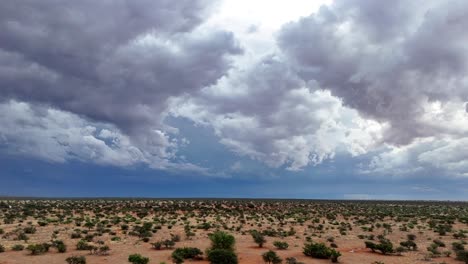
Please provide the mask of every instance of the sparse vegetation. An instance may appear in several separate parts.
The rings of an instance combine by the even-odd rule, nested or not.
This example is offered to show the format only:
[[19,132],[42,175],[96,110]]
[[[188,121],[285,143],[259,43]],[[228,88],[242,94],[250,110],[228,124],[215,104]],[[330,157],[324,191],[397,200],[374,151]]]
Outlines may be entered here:
[[[26,255],[47,255],[36,258],[51,257],[75,249],[94,256],[108,255],[111,260],[118,256],[110,249],[117,243],[119,250],[127,245],[139,245],[142,250],[138,253],[145,255],[146,250],[157,249],[151,253],[157,256],[167,255],[166,250],[173,250],[171,255],[174,263],[181,263],[189,259],[206,259],[212,263],[239,263],[240,259],[255,255],[262,258],[268,263],[279,263],[280,254],[298,254],[302,249],[304,256],[325,259],[335,262],[342,260],[347,264],[348,251],[340,252],[339,248],[362,248],[364,244],[368,250],[380,253],[366,263],[388,258],[401,258],[402,264],[420,259],[450,258],[465,262],[468,227],[468,203],[421,202],[343,201],[216,200],[25,200],[13,200],[5,202],[8,206],[0,207],[0,229],[2,257],[8,257],[14,251],[26,250],[28,254],[16,253],[21,262],[27,263]],[[198,248],[200,241],[210,239],[210,248]],[[281,261],[287,264],[300,264],[297,259],[289,257]],[[261,246],[270,248],[270,240],[275,249],[288,251],[260,251]],[[256,254],[245,255],[250,250]],[[239,239],[236,251],[236,241],[235,237]]]

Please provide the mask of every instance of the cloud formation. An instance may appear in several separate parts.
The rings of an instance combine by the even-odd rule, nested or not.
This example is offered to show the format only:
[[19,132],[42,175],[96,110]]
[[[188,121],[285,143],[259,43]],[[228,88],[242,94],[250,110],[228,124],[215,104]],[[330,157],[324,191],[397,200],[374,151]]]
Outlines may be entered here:
[[[103,124],[90,122],[71,113],[44,107],[34,107],[27,103],[22,103],[14,101],[0,103],[0,121],[2,125],[0,129],[0,141],[10,153],[36,157],[50,161],[62,163],[71,160],[77,160],[102,164],[121,166],[126,166],[141,162],[148,158],[142,151],[131,144],[128,137],[118,132],[115,127]],[[171,144],[168,138],[160,132],[161,150],[168,149]],[[170,150],[158,156],[171,156]]]
[[202,24],[214,7],[210,1],[129,1],[125,0],[111,1],[26,1],[3,1],[0,8],[0,59],[2,63],[0,70],[0,100],[7,102],[11,100],[47,106],[88,118],[95,121],[114,125],[126,135],[132,143],[163,159],[166,145],[160,143],[159,131],[172,129],[162,124],[168,98],[192,92],[215,82],[230,66],[230,57],[241,52],[231,32],[205,29]]
[[[465,30],[468,25],[468,18],[464,15],[468,10],[468,4],[464,1],[388,1],[384,3],[364,0],[338,1],[329,6],[323,6],[318,13],[283,26],[278,38],[280,48],[287,58],[287,63],[291,65],[305,82],[317,82],[320,88],[330,90],[334,96],[341,98],[345,105],[355,109],[365,116],[381,122],[389,122],[391,126],[385,136],[385,140],[393,144],[409,144],[414,138],[431,136],[449,131],[435,131],[436,124],[425,122],[425,105],[433,103],[463,102],[468,100],[468,80],[466,76],[468,53]],[[445,130],[452,129],[446,126]]]
[[[435,1],[394,1],[382,3],[362,0],[344,1],[336,0],[329,6],[323,6],[318,12],[282,26],[277,38],[278,49],[268,56],[259,59],[251,65],[242,65],[215,84],[206,88],[200,93],[189,98],[183,106],[177,105],[174,113],[213,127],[221,142],[237,153],[260,160],[274,167],[285,166],[293,170],[321,163],[324,159],[331,158],[338,152],[346,152],[355,155],[375,151],[378,145],[387,145],[389,152],[376,156],[369,167],[381,170],[391,167],[396,175],[401,167],[377,162],[382,155],[391,155],[397,151],[396,160],[408,159],[413,161],[406,164],[416,173],[419,166],[431,166],[422,164],[429,154],[421,156],[408,150],[415,148],[434,148],[431,155],[440,154],[439,144],[460,145],[468,135],[468,117],[465,103],[468,99],[468,80],[466,76],[468,52],[464,30],[468,24],[465,14],[468,6],[464,1],[445,2]],[[446,169],[455,167],[447,162],[442,161],[439,167]],[[454,155],[454,159],[461,162],[467,158]],[[464,169],[446,171],[456,175]],[[428,146],[426,138],[430,138],[434,145]]]
[[17,153],[26,153],[56,162],[74,159],[123,166],[144,163],[156,168],[183,168],[210,175],[208,170],[185,161],[178,154],[177,128],[165,124],[168,115],[190,119],[197,124],[212,128],[219,142],[235,153],[264,163],[271,167],[298,170],[319,164],[340,154],[350,157],[366,154],[373,155],[368,163],[362,163],[358,172],[403,175],[420,174],[433,169],[446,175],[467,176],[465,146],[468,135],[468,51],[466,34],[468,5],[465,1],[399,1],[338,0],[314,13],[283,25],[276,34],[275,42],[261,27],[231,26],[235,33],[222,29],[230,23],[219,16],[209,20],[216,6],[211,1],[117,0],[67,2],[26,0],[0,2],[0,101],[2,128],[0,134],[2,148]]
[[249,68],[231,72],[229,76],[220,80],[216,85],[207,87],[198,94],[175,102],[172,112],[175,116],[183,116],[201,124],[211,126],[220,138],[220,142],[236,153],[261,161],[273,167],[285,166],[291,170],[298,170],[308,165],[320,164],[324,159],[331,158],[338,152],[356,155],[364,153],[378,141],[384,127],[376,122],[361,118],[356,111],[343,106],[341,101],[326,91],[309,89],[279,58],[265,57]]
[[213,177],[227,177],[227,175],[215,172],[207,168],[186,161],[177,155],[178,150],[187,144],[187,140],[176,133],[168,133],[162,130],[153,129],[150,133],[152,144],[150,148],[138,145],[126,134],[113,124],[92,121],[69,112],[51,108],[46,106],[39,106],[27,103],[11,100],[0,104],[0,149],[9,154],[37,158],[53,163],[64,163],[70,161],[77,161],[102,165],[121,167],[136,167],[143,164],[150,168],[169,171],[180,174],[186,172]]

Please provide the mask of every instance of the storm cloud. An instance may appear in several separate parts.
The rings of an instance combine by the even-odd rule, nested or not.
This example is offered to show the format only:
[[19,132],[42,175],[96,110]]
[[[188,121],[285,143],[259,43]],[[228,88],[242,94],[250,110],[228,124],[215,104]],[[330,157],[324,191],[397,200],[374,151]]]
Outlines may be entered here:
[[155,131],[167,128],[162,122],[168,98],[191,92],[213,83],[230,67],[230,56],[241,53],[232,33],[218,30],[208,30],[201,26],[214,7],[211,1],[128,1],[124,0],[110,1],[48,1],[2,1],[0,9],[0,59],[2,63],[0,70],[0,99],[6,102],[13,100],[46,106],[75,114],[93,121],[112,124],[130,137],[137,146],[148,148],[154,147],[153,153],[158,156],[162,148],[167,147]]
[[[195,127],[201,125],[215,132],[211,142],[218,142],[234,153],[273,167],[296,171],[334,159],[338,154],[351,159],[365,155],[354,168],[346,168],[361,174],[388,174],[411,175],[436,170],[445,175],[467,176],[465,148],[468,136],[468,34],[468,3],[464,1],[397,1],[337,0],[306,16],[282,25],[276,32],[266,32],[261,24],[233,25],[233,32],[224,29],[230,22],[220,17],[210,20],[218,4],[211,1],[139,1],[121,0],[87,1],[1,1],[0,6],[0,106],[0,119],[5,125],[0,131],[0,146],[6,151],[32,155],[54,162],[64,162],[71,159],[126,167],[142,162],[156,168],[185,168],[207,174],[208,170],[186,161],[178,151],[178,146],[189,143],[167,121],[168,117],[192,120]],[[440,156],[439,163],[430,162]]]
[[389,122],[392,128],[386,132],[386,141],[396,144],[409,144],[414,138],[431,136],[445,132],[435,129],[436,124],[426,122],[422,120],[427,111],[426,106],[436,102],[441,103],[443,108],[446,102],[458,101],[461,107],[468,98],[468,81],[466,77],[468,54],[466,31],[468,19],[465,15],[468,10],[468,4],[464,1],[391,1],[381,2],[361,0],[353,1],[335,1],[331,6],[323,6],[318,13],[283,26],[278,38],[278,43],[282,52],[286,55],[288,64],[292,65],[304,81],[318,82],[320,88],[330,90],[332,94],[342,99],[345,105],[358,110],[363,115],[381,122]]
[[[315,13],[284,25],[277,34],[277,49],[269,55],[259,58],[251,64],[242,66],[232,71],[215,85],[210,86],[187,99],[186,103],[175,107],[173,112],[212,127],[220,138],[221,142],[237,153],[260,160],[273,167],[283,166],[295,170],[333,158],[338,153],[357,155],[386,149],[391,153],[401,147],[427,144],[426,137],[435,141],[434,147],[449,141],[453,145],[462,144],[468,135],[468,116],[465,112],[468,95],[467,69],[468,53],[465,30],[468,25],[467,13],[468,5],[463,1],[391,1],[381,2],[361,0],[345,1],[336,0],[330,6],[323,6]],[[409,152],[404,166],[423,166],[430,167],[430,163],[420,164],[416,152]],[[378,163],[382,169],[389,168],[389,164]],[[377,164],[375,159],[367,165],[374,168]],[[399,168],[395,165],[394,172],[398,175]],[[460,171],[448,170],[456,175]]]
[[265,57],[246,70],[232,71],[228,77],[222,79],[215,85],[205,88],[199,93],[189,98],[180,98],[171,109],[173,115],[186,117],[200,124],[210,126],[220,138],[220,142],[236,153],[261,161],[272,167],[284,166],[290,170],[299,170],[308,165],[317,165],[339,153],[355,155],[365,153],[379,141],[384,127],[371,120],[365,120],[354,110],[344,107],[339,99],[333,96],[327,91],[311,89],[277,57]]

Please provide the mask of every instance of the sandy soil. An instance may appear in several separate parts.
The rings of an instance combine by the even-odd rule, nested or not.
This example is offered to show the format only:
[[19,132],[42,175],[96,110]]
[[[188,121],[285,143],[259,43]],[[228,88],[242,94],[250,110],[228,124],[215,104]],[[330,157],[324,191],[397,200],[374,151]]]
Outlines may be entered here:
[[[111,230],[122,240],[118,241],[111,241],[112,236],[106,232],[102,236],[95,238],[105,242],[111,249],[110,254],[106,256],[99,256],[91,255],[86,251],[79,251],[75,249],[78,239],[71,239],[70,235],[77,226],[73,223],[64,225],[52,224],[42,227],[38,226],[35,219],[26,219],[19,227],[25,227],[29,222],[37,228],[37,233],[29,235],[30,239],[27,243],[22,242],[0,236],[0,243],[8,250],[0,255],[0,264],[37,264],[41,263],[54,264],[64,264],[67,257],[74,255],[86,255],[87,262],[92,264],[107,263],[117,264],[130,263],[126,260],[130,254],[138,253],[150,258],[150,263],[172,263],[170,256],[173,250],[156,250],[152,248],[150,243],[170,238],[172,233],[180,235],[181,241],[176,243],[176,247],[190,246],[199,248],[203,251],[211,245],[207,234],[215,230],[192,229],[197,234],[188,240],[185,236],[184,225],[181,220],[169,230],[166,224],[152,236],[149,244],[141,241],[136,237],[124,234],[119,225],[112,226]],[[424,260],[428,253],[426,249],[431,243],[433,239],[441,239],[448,247],[440,251],[450,250],[452,242],[457,241],[452,235],[440,236],[433,231],[425,229],[419,232],[416,228],[410,232],[417,236],[416,241],[419,251],[404,252],[402,256],[374,253],[364,247],[364,240],[357,237],[362,234],[372,234],[377,235],[382,234],[383,228],[375,228],[372,232],[364,231],[358,226],[353,226],[352,230],[347,230],[345,235],[341,235],[337,225],[333,226],[323,218],[319,221],[325,225],[323,233],[317,232],[312,237],[313,242],[323,242],[329,245],[326,238],[333,237],[342,255],[338,261],[342,263],[371,264],[378,261],[388,264],[415,263],[463,263],[455,260],[453,252],[451,257],[440,257],[429,260]],[[289,223],[281,227],[286,231],[293,227],[297,234],[282,239],[275,237],[266,237],[267,241],[263,248],[259,248],[254,242],[247,230],[252,229],[264,230],[269,228],[267,219],[261,219],[260,223],[256,220],[247,220],[241,231],[227,231],[236,237],[236,251],[239,257],[239,262],[245,264],[255,264],[264,263],[260,255],[270,249],[275,250],[281,258],[294,257],[299,261],[306,263],[331,263],[330,260],[321,260],[307,257],[302,254],[302,249],[307,236],[311,236],[313,232],[308,226],[313,224],[310,220],[300,224],[293,221],[285,221]],[[67,253],[58,253],[53,247],[49,252],[42,255],[32,256],[27,250],[21,251],[12,251],[11,247],[17,244],[40,243],[50,241],[54,231],[58,231],[57,239],[63,240],[68,248]],[[394,222],[389,220],[393,231],[386,236],[396,247],[401,242],[406,240],[406,236],[410,233],[398,230],[402,223]],[[289,245],[288,250],[276,250],[272,243],[278,240],[286,241]],[[236,227],[240,225],[234,218],[226,218],[222,215],[221,223],[227,224],[228,227]],[[0,224],[0,228],[7,233],[18,227],[18,223],[12,224]],[[454,230],[462,230],[467,228],[466,224],[457,223],[453,226]],[[210,263],[207,261],[193,261],[187,260],[186,263]],[[187,219],[194,224],[201,219],[199,215],[196,219]],[[208,221],[215,221],[214,217],[204,217]],[[278,229],[278,224],[274,224],[273,228]],[[345,219],[337,219],[339,223]],[[179,212],[182,217],[184,212]],[[153,219],[149,215],[148,220]],[[78,227],[83,230],[87,228]],[[92,228],[89,233],[93,232]]]
[[[0,254],[0,264],[24,264],[28,263],[35,264],[43,263],[54,264],[64,264],[66,258],[73,255],[85,255],[88,263],[94,264],[105,263],[119,264],[128,263],[127,259],[129,254],[139,253],[150,258],[150,263],[172,262],[170,256],[173,250],[158,250],[152,249],[151,244],[142,242],[131,236],[118,234],[122,239],[121,241],[111,241],[109,234],[104,234],[101,238],[111,249],[109,256],[97,256],[91,255],[86,251],[78,251],[74,249],[78,240],[70,239],[68,234],[76,227],[72,225],[66,226],[54,226],[38,227],[37,233],[31,236],[30,243],[48,241],[54,230],[64,230],[59,233],[58,239],[62,239],[68,246],[67,253],[58,253],[53,249],[48,253],[31,257],[26,250],[17,252],[9,250]],[[423,257],[428,253],[425,249],[433,239],[439,237],[436,233],[430,232],[419,234],[416,242],[421,250],[403,253],[403,256],[385,256],[378,253],[373,253],[364,247],[364,240],[357,239],[357,231],[352,231],[344,236],[340,236],[337,230],[329,230],[329,232],[322,234],[322,238],[313,237],[315,242],[325,242],[325,237],[334,236],[339,250],[342,254],[340,258],[340,263],[372,263],[376,261],[380,261],[386,264],[415,263],[462,263],[451,257],[440,257],[427,262]],[[304,243],[303,234],[305,230],[304,226],[294,226],[298,233],[292,237],[287,237],[282,240],[288,242],[290,246],[287,250],[276,250],[272,243],[279,238],[267,237],[267,242],[261,249],[254,243],[250,235],[234,234],[236,239],[236,251],[239,256],[239,263],[252,264],[264,263],[260,254],[270,249],[275,250],[281,258],[293,257],[305,263],[330,263],[330,260],[320,260],[307,257],[302,254],[302,247]],[[150,242],[170,238],[170,234],[180,234],[183,240],[177,243],[175,247],[192,246],[204,250],[209,247],[208,231],[196,230],[197,235],[189,240],[185,239],[183,229],[179,226],[168,230],[165,226],[153,236]],[[405,239],[407,232],[395,231],[387,236],[395,243]],[[8,249],[19,242],[0,239],[0,243]],[[448,236],[440,238],[449,246],[455,240]],[[207,261],[189,261],[185,263],[210,263]],[[15,225],[7,226],[3,225],[2,229],[9,230]]]

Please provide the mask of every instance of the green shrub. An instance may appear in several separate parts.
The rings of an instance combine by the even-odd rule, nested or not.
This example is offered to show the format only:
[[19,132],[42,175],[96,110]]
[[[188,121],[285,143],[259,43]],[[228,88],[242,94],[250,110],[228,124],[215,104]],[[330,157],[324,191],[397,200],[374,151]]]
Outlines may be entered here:
[[365,241],[366,248],[370,248],[374,253],[377,250],[381,252],[383,254],[392,253],[394,252],[393,247],[393,245],[389,240],[385,239],[381,239],[379,244],[376,244],[370,241]]
[[86,264],[86,258],[83,256],[71,256],[66,259],[66,262],[69,264]]
[[88,242],[84,240],[79,240],[76,246],[77,251],[78,250],[91,250],[92,246],[88,244]]
[[303,251],[304,255],[316,258],[323,259],[327,259],[331,257],[331,249],[326,246],[325,244],[321,243],[315,243],[310,243],[304,245]]
[[131,254],[133,255],[129,255],[128,260],[130,263],[135,264],[147,264],[149,262],[149,258],[143,256],[139,254]]
[[437,245],[439,247],[444,247],[446,246],[444,242],[438,239],[434,239],[436,240],[433,240],[433,243]]
[[315,243],[310,243],[304,245],[303,251],[304,255],[316,258],[323,259],[329,259],[333,262],[338,262],[339,257],[342,256],[340,252],[332,248],[326,246],[325,244],[321,243]]
[[160,250],[162,248],[163,244],[161,241],[156,242],[152,243],[151,242],[152,247],[157,250]]
[[342,254],[338,251],[334,249],[331,249],[331,253],[330,258],[331,262],[336,263],[337,263],[339,258],[341,255]]
[[397,255],[402,255],[400,254],[406,251],[406,249],[402,246],[400,246],[396,248],[395,251],[397,253],[399,254]]
[[400,245],[405,248],[409,250],[413,250],[413,251],[417,250],[417,246],[415,242],[413,240],[410,240],[406,241],[400,242]]
[[172,240],[167,239],[162,242],[162,245],[163,243],[165,247],[168,248],[172,248],[175,244],[176,243]]
[[282,263],[282,259],[276,254],[276,252],[270,250],[262,254],[262,257],[265,262],[269,264],[277,264]]
[[184,258],[181,256],[177,254],[172,253],[174,254],[171,255],[173,263],[178,264],[182,264],[184,262]]
[[24,232],[20,232],[17,236],[16,240],[21,240],[25,241],[25,242],[29,240],[29,238]]
[[45,253],[49,251],[50,245],[46,243],[41,243],[43,244],[35,244],[27,245],[29,246],[25,249],[29,250],[31,255],[37,255]]
[[234,248],[235,240],[234,236],[222,231],[218,231],[208,236],[210,237],[211,243],[211,250],[218,249],[233,250]]
[[296,258],[292,257],[288,257],[287,259],[286,257],[286,264],[305,264],[302,262],[298,262]]
[[32,234],[36,233],[36,228],[33,226],[27,226],[29,227],[25,227],[23,230],[24,233],[27,234]]
[[192,247],[185,247],[181,248],[177,248],[177,249],[173,251],[172,256],[174,260],[174,256],[179,256],[183,259],[202,259],[203,252],[200,249]]
[[16,251],[20,251],[24,250],[24,246],[21,244],[17,244],[13,246],[12,249],[12,250]]
[[67,249],[67,248],[63,241],[59,240],[55,240],[57,241],[53,241],[52,244],[53,247],[57,248],[58,252],[61,253],[65,253]]
[[456,252],[456,257],[457,255],[456,259],[462,261],[466,264],[468,264],[468,251],[464,250],[461,250]]
[[5,252],[5,247],[4,246],[0,244],[0,253]]
[[76,239],[81,238],[81,234],[77,232],[75,232],[71,234],[71,239]]
[[289,246],[290,245],[286,242],[278,241],[274,241],[273,244],[277,249],[283,250],[288,248]]
[[208,260],[209,260],[211,264],[237,264],[238,262],[237,256],[232,250],[226,249],[213,249],[208,251]]
[[266,240],[263,235],[259,232],[255,230],[254,229],[251,233],[251,235],[255,243],[261,248],[263,247],[263,245],[266,241]]
[[452,248],[454,251],[458,251],[463,250],[465,249],[463,243],[459,242],[453,242],[452,244]]

